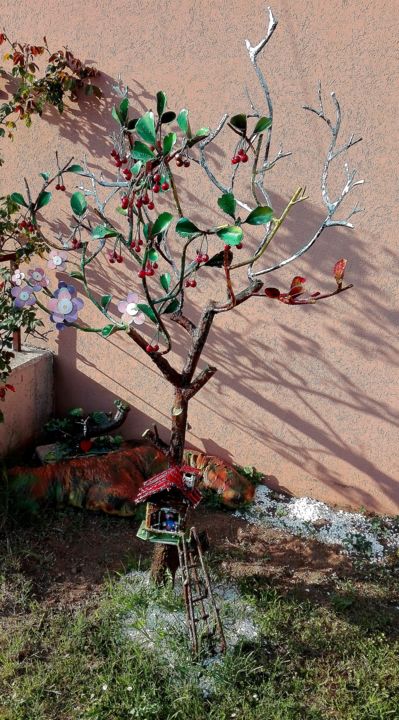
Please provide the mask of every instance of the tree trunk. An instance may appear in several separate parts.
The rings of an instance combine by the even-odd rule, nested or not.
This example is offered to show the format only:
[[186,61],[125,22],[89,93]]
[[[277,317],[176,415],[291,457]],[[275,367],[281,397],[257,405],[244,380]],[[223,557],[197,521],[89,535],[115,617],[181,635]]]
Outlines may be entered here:
[[[168,456],[169,461],[169,465],[181,465],[183,460],[188,410],[188,400],[185,398],[181,389],[176,388],[172,412],[171,429],[171,433]],[[157,585],[165,584],[167,579],[167,569],[171,573],[173,585],[179,563],[177,546],[172,545],[155,544],[151,566],[151,577]]]

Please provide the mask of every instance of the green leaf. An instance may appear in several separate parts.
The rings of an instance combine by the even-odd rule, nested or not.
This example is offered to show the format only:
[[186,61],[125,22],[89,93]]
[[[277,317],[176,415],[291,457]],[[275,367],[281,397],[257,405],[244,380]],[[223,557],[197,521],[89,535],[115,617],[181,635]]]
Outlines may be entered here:
[[156,316],[154,312],[151,307],[145,304],[138,303],[137,306],[150,320],[156,324],[158,324],[158,321]]
[[112,109],[111,114],[114,119],[118,124],[123,125],[123,123],[119,113],[119,110],[114,106]]
[[179,299],[174,299],[165,309],[163,312],[163,314],[169,314],[177,311],[178,309],[180,304],[178,300]]
[[175,113],[172,111],[168,111],[164,113],[163,112],[161,119],[161,124],[167,124],[175,120],[176,118],[176,113]]
[[227,226],[221,228],[217,231],[217,235],[227,244],[231,246],[237,245],[241,242],[243,237],[243,233],[242,229],[238,226]]
[[65,172],[82,173],[84,172],[84,169],[79,165],[74,164],[74,165],[69,166],[65,171]]
[[196,131],[195,136],[196,137],[205,137],[209,135],[210,131],[210,129],[206,127],[203,127]]
[[44,179],[44,181],[47,183],[50,176],[50,173],[48,172],[43,172],[41,173],[38,174]]
[[10,195],[10,199],[15,203],[21,206],[28,207],[28,206],[23,196],[19,193],[13,193]]
[[186,109],[182,109],[178,115],[177,118],[177,123],[184,134],[185,134],[190,137],[191,136],[190,127],[188,119],[188,110]]
[[158,257],[158,253],[154,248],[150,248],[147,255],[148,259],[152,262],[157,262],[159,255]]
[[139,141],[135,141],[132,151],[131,150],[131,155],[133,159],[140,160],[146,162],[154,158],[155,156],[148,146],[143,143]]
[[185,237],[189,237],[199,232],[200,232],[199,228],[187,218],[181,218],[176,225],[176,231],[180,236]]
[[241,132],[241,134],[245,135],[246,134],[247,124],[247,118],[245,114],[239,114],[232,116],[230,119],[230,123],[233,127]]
[[36,204],[36,210],[40,210],[43,207],[47,205],[50,201],[52,197],[52,193],[50,192],[45,191],[41,192],[37,199]]
[[112,295],[103,295],[100,300],[100,304],[104,311],[105,310],[106,311],[112,299]]
[[79,190],[71,196],[70,203],[72,209],[76,216],[82,216],[85,212],[87,208],[87,202],[85,197]]
[[170,224],[173,219],[173,215],[167,212],[162,212],[157,218],[154,223],[152,227],[151,234],[153,237],[161,233],[165,232],[168,228]]
[[139,160],[132,166],[131,171],[134,175],[137,175],[140,171],[142,167],[143,163]]
[[172,132],[165,136],[163,140],[163,153],[165,156],[169,154],[173,147],[176,142],[177,138],[176,133]]
[[119,206],[116,208],[116,212],[124,216],[127,216],[128,214],[128,210],[123,208]]
[[218,205],[223,211],[229,215],[234,219],[235,217],[236,205],[236,201],[233,193],[224,193],[217,201]]
[[121,102],[119,108],[119,115],[121,122],[122,125],[125,125],[128,115],[129,104],[129,100],[126,96]]
[[262,117],[260,118],[259,118],[255,126],[254,130],[254,134],[263,132],[265,130],[271,126],[272,122],[271,118],[266,117]]
[[101,335],[106,338],[110,336],[114,331],[115,330],[115,326],[110,324],[111,325],[104,326],[101,331]]
[[135,130],[140,137],[146,142],[152,145],[156,145],[156,136],[154,120],[154,116],[152,112],[148,112],[138,120],[135,127]]
[[73,271],[68,274],[73,278],[82,281],[84,281],[84,276],[81,272],[77,271]]
[[161,118],[164,113],[167,104],[167,100],[166,95],[163,91],[159,91],[156,96],[157,100],[157,113],[160,118]]
[[171,277],[169,273],[165,273],[160,275],[160,282],[163,289],[167,292],[169,288],[171,280]]
[[115,237],[119,235],[119,232],[112,228],[107,227],[102,225],[101,225],[92,229],[92,230],[91,234],[93,238],[100,239],[108,237]]
[[253,210],[248,216],[244,222],[251,225],[259,225],[266,224],[272,220],[273,216],[273,211],[270,207],[266,206],[262,206]]

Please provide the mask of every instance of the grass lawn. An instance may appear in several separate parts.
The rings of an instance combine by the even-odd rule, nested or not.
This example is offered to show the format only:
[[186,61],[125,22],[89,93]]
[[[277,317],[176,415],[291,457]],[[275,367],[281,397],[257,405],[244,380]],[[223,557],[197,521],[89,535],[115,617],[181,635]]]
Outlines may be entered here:
[[333,549],[281,533],[250,527],[226,513],[204,509],[198,512],[197,526],[209,528],[212,546],[208,561],[215,577],[237,588],[225,620],[238,606],[256,628],[255,637],[236,639],[222,660],[214,663],[196,661],[189,656],[187,634],[180,628],[158,625],[155,636],[149,620],[155,607],[168,617],[182,613],[182,598],[170,588],[159,590],[141,581],[148,563],[148,547],[134,538],[137,521],[103,517],[68,510],[48,515],[27,525],[9,524],[2,531],[0,582],[0,720],[129,720],[194,720],[239,718],[243,720],[399,720],[399,565],[387,568],[353,564]]

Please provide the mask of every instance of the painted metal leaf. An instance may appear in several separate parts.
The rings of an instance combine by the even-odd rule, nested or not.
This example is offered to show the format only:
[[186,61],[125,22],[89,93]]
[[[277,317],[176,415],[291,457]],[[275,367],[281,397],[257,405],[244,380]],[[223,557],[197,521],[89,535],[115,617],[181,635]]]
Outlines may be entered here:
[[154,159],[155,155],[148,146],[143,143],[139,141],[135,141],[132,151],[131,150],[131,155],[133,159],[140,160],[146,162],[149,160]]
[[271,287],[269,288],[265,288],[264,292],[266,296],[267,296],[273,299],[278,299],[280,296],[280,291],[276,288]]
[[200,232],[199,228],[187,218],[181,218],[176,225],[176,232],[182,237],[189,237],[195,234]]
[[184,134],[188,135],[189,127],[188,114],[188,110],[186,109],[182,109],[179,113],[177,117],[177,123]]
[[84,169],[79,165],[75,164],[70,166],[65,170],[65,172],[82,173],[84,172]]
[[85,196],[79,190],[71,196],[70,203],[72,209],[76,216],[82,216],[85,212],[87,208],[87,202]]
[[246,134],[247,126],[247,117],[246,115],[241,113],[242,114],[237,114],[231,117],[230,119],[230,123],[233,127],[241,132],[241,134],[245,135]]
[[39,196],[37,200],[36,209],[39,210],[50,202],[52,197],[52,193],[51,192],[43,191]]
[[15,193],[10,194],[10,199],[15,203],[22,206],[27,207],[29,207],[28,206],[23,196],[19,193]]
[[333,272],[336,281],[339,286],[342,285],[342,281],[344,276],[345,269],[347,264],[347,260],[343,258],[342,258],[335,263]]
[[138,303],[137,306],[150,320],[156,324],[158,324],[158,321],[156,316],[154,312],[150,306],[146,304]]
[[100,300],[100,304],[104,311],[106,311],[112,299],[112,295],[103,295]]
[[177,311],[180,305],[178,298],[171,301],[171,302],[166,308],[163,312],[163,314],[169,314],[173,313]]
[[236,205],[236,201],[233,193],[224,193],[217,201],[218,205],[223,211],[229,215],[235,220]]
[[218,229],[216,234],[228,245],[233,246],[240,244],[242,240],[243,236],[243,232],[240,226],[227,226]]
[[244,222],[251,225],[260,225],[269,223],[273,217],[273,210],[268,206],[261,206],[254,209],[248,216]]
[[103,327],[101,331],[101,335],[106,338],[107,337],[108,337],[114,332],[115,328],[115,326],[113,325],[108,325],[104,327]]
[[158,253],[154,248],[150,248],[147,255],[148,259],[152,262],[157,262],[157,261],[159,257]]
[[168,155],[171,151],[177,139],[176,133],[172,132],[165,136],[163,140],[163,153],[164,155]]
[[299,276],[295,276],[292,281],[291,284],[289,294],[292,296],[296,296],[303,293],[305,290],[304,285],[306,282],[306,278]]
[[118,231],[114,229],[104,226],[98,226],[94,228],[93,227],[91,234],[93,238],[100,239],[108,237],[114,237],[119,235]]
[[151,232],[152,236],[155,236],[161,233],[164,233],[168,228],[170,224],[173,219],[173,214],[166,212],[160,214],[153,224]]
[[272,122],[271,118],[266,117],[262,117],[260,118],[259,118],[255,126],[254,130],[254,134],[260,133],[267,129],[271,126]]
[[171,278],[171,277],[169,273],[162,273],[160,277],[160,282],[163,289],[167,292],[170,286]]
[[163,91],[159,91],[156,96],[157,100],[157,113],[160,118],[164,113],[166,108],[167,103],[167,99],[166,95]]
[[135,130],[140,137],[146,142],[154,146],[156,142],[156,136],[154,118],[153,112],[149,111],[142,116],[136,123]]

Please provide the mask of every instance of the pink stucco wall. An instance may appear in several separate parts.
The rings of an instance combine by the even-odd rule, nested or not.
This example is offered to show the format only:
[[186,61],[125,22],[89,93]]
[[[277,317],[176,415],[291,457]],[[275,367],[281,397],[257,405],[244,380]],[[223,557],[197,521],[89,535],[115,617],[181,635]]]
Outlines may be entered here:
[[[365,140],[352,151],[351,161],[367,182],[357,195],[366,212],[355,217],[355,231],[328,230],[313,251],[281,275],[280,286],[296,273],[304,274],[315,288],[323,287],[336,258],[348,257],[348,279],[356,285],[352,291],[316,307],[294,308],[271,302],[253,302],[217,320],[205,358],[221,367],[214,379],[191,404],[189,443],[263,470],[277,487],[355,507],[365,506],[378,511],[399,512],[398,433],[398,343],[397,144],[397,2],[296,0],[274,0],[273,8],[280,25],[262,60],[275,103],[274,150],[281,143],[294,154],[270,173],[271,194],[277,212],[298,184],[306,184],[311,198],[292,213],[271,252],[272,259],[300,245],[322,219],[319,178],[328,136],[321,122],[301,109],[302,105],[315,102],[317,83],[321,78],[327,91],[335,90],[344,108],[344,137],[351,131],[360,132]],[[266,9],[263,0],[218,2],[207,0],[112,1],[92,0],[25,0],[23,7],[7,1],[0,18],[11,35],[38,43],[44,34],[53,48],[67,43],[79,58],[98,62],[106,98],[105,109],[97,110],[86,104],[67,113],[62,121],[52,112],[28,131],[20,130],[14,144],[6,147],[7,163],[1,177],[1,192],[20,189],[19,179],[49,168],[56,145],[62,158],[85,153],[94,158],[94,167],[107,167],[110,146],[112,85],[119,72],[131,88],[133,107],[146,109],[158,89],[166,90],[172,108],[190,107],[194,126],[215,125],[223,112],[246,111],[245,85],[257,88],[243,42],[247,36],[255,44],[266,28]],[[147,359],[122,337],[115,336],[107,343],[69,330],[52,343],[58,351],[57,384],[59,409],[75,404],[101,408],[118,395],[133,405],[127,433],[137,435],[154,419],[163,431],[168,427],[171,398],[169,389]],[[195,169],[190,169],[199,190],[199,203],[183,189],[184,212],[194,219],[215,206],[217,193],[210,189]],[[125,266],[118,277],[106,266],[97,277],[98,287],[112,292],[128,284]],[[211,275],[193,297],[193,314],[212,290]],[[334,182],[336,188],[343,177],[338,174]],[[178,342],[177,363],[183,349]]]

